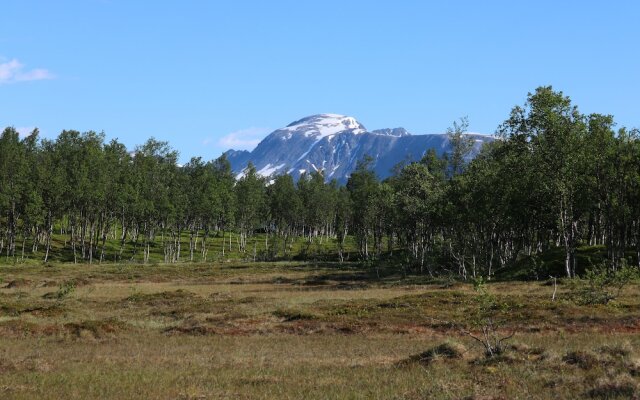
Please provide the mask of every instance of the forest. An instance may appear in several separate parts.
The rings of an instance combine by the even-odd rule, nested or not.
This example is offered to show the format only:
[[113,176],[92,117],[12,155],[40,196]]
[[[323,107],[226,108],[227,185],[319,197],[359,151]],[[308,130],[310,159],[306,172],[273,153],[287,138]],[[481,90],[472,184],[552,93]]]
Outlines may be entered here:
[[[294,181],[290,175],[261,178],[251,164],[237,180],[224,156],[208,162],[199,157],[179,166],[177,153],[167,143],[152,139],[130,151],[115,139],[106,144],[104,133],[65,130],[54,140],[41,139],[37,130],[22,138],[12,126],[4,129],[0,138],[0,251],[4,263],[17,263],[30,258],[46,263],[55,256],[64,261],[78,263],[125,262],[149,262],[152,251],[158,252],[165,263],[215,260],[234,250],[246,259],[277,260],[299,256],[293,242],[329,246],[336,261],[355,260],[368,263],[391,262],[404,271],[428,275],[453,274],[463,278],[494,275],[498,271],[508,271],[526,258],[534,271],[548,253],[561,254],[561,275],[571,278],[582,273],[592,261],[577,256],[582,249],[594,249],[611,271],[640,263],[640,136],[637,129],[618,128],[610,114],[582,114],[566,95],[549,87],[540,87],[528,95],[524,106],[515,106],[495,133],[498,138],[469,163],[464,160],[472,145],[464,135],[468,125],[464,118],[448,129],[452,151],[439,158],[432,149],[420,161],[397,166],[393,176],[381,182],[369,168],[369,160],[363,159],[344,187],[325,180],[321,170]],[[213,249],[210,244],[214,238],[223,244]]]
[[640,243],[640,131],[616,126],[612,115],[582,114],[566,95],[549,87],[539,87],[495,130],[496,139],[473,154],[466,117],[454,122],[447,131],[450,147],[443,155],[431,149],[419,161],[397,164],[390,178],[379,180],[365,156],[344,185],[325,179],[321,170],[295,180],[289,175],[262,177],[251,164],[239,175],[224,156],[211,161],[194,158],[184,165],[169,144],[152,138],[133,150],[101,133],[64,130],[54,141],[40,137],[37,129],[25,137],[9,126],[0,137],[0,397],[10,399],[54,398],[279,399],[625,399],[640,398],[640,300],[638,290]]

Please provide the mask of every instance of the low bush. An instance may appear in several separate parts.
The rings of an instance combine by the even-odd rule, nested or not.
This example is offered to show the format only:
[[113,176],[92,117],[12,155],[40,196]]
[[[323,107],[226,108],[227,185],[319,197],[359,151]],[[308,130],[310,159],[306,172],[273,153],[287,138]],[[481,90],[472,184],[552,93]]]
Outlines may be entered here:
[[428,350],[416,355],[414,355],[403,361],[401,364],[418,363],[423,365],[427,365],[439,360],[456,359],[462,359],[468,351],[465,346],[459,343],[451,342],[445,342]]
[[596,355],[590,352],[584,351],[573,351],[566,354],[561,360],[566,363],[571,365],[575,365],[583,369],[587,370],[592,369],[600,365],[600,361]]
[[640,399],[640,385],[632,378],[625,375],[624,375],[613,378],[603,378],[597,381],[594,387],[587,392],[587,395],[592,398],[599,399],[633,399],[635,400]]
[[637,270],[625,265],[617,270],[613,270],[604,263],[587,270],[583,278],[572,281],[569,293],[570,298],[580,305],[589,305],[608,304],[609,302],[618,298],[623,288],[639,276]]

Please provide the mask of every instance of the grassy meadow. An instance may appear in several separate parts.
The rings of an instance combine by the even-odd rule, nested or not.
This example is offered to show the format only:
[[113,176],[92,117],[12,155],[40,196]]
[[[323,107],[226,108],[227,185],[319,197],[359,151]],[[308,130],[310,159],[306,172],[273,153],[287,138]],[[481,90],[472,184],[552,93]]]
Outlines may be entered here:
[[[193,262],[225,262],[241,260],[249,261],[269,259],[293,260],[338,260],[338,246],[337,239],[333,237],[315,237],[311,240],[298,236],[288,238],[286,244],[280,236],[257,233],[248,239],[246,251],[241,252],[239,246],[239,235],[234,232],[216,232],[204,240],[204,231],[199,231],[194,240]],[[139,237],[137,242],[128,237],[124,244],[118,239],[111,235],[105,240],[103,262],[99,260],[103,249],[102,243],[96,247],[91,264],[119,263],[126,264],[144,264],[144,240]],[[6,250],[0,253],[0,265],[41,265],[45,257],[46,247],[41,244],[34,250],[34,238],[28,238],[17,245],[15,256],[6,256]],[[47,264],[53,265],[75,263],[69,234],[58,233],[52,235],[51,247]],[[171,242],[169,232],[158,232],[149,246],[149,259],[147,264],[156,264],[165,263],[165,252],[162,241]],[[181,247],[179,262],[190,261],[190,232],[182,231],[179,242]],[[345,240],[344,248],[346,259],[359,259],[354,236],[348,236]],[[88,256],[83,260],[81,246],[79,242],[76,247],[76,263],[89,263]],[[203,253],[203,240],[205,249]]]
[[379,280],[371,271],[335,264],[230,262],[214,264],[3,266],[0,271],[0,398],[130,399],[135,398],[181,399],[516,399],[637,398],[640,375],[640,299],[637,285],[627,286],[619,298],[607,305],[581,306],[567,299],[565,285],[559,285],[556,302],[551,300],[553,287],[542,283],[488,283],[488,290],[510,307],[500,315],[500,332],[515,333],[503,355],[486,360],[482,348],[464,331],[477,332],[471,318],[477,308],[477,296],[471,284],[387,276]]

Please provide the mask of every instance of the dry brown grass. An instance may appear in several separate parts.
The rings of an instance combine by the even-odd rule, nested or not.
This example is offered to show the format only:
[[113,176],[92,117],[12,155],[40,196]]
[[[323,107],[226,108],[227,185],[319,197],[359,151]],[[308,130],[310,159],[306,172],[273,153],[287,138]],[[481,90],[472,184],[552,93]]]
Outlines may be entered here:
[[[518,399],[629,398],[639,388],[640,302],[637,286],[629,287],[617,302],[606,306],[578,306],[562,299],[550,301],[551,289],[540,284],[504,283],[489,285],[489,289],[511,307],[504,316],[503,329],[518,332],[506,355],[485,361],[481,350],[461,329],[474,329],[468,318],[476,306],[471,285],[406,285],[401,281],[377,281],[356,270],[293,264],[138,266],[78,266],[2,268],[0,277],[5,284],[0,289],[0,399],[60,398],[71,399],[99,398],[104,399],[156,398],[163,399],[299,399],[358,398],[367,399]],[[74,288],[62,296],[57,294],[71,283]]]

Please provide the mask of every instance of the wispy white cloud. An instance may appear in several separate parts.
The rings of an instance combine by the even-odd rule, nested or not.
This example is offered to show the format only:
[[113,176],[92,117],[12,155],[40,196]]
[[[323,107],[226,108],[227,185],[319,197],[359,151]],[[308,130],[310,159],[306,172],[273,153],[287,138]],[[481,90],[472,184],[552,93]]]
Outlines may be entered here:
[[51,72],[46,69],[39,68],[33,69],[26,69],[24,65],[16,59],[13,59],[5,62],[0,62],[0,84],[7,83],[52,79],[55,77]]
[[[252,128],[243,129],[232,132],[217,140],[217,145],[222,148],[226,149],[247,150],[251,150],[257,146],[257,145],[271,129],[267,128],[251,127]],[[208,138],[203,141],[203,145],[207,145],[213,143],[212,138]]]
[[30,135],[36,127],[17,127],[15,128],[18,133],[20,137],[20,138],[24,138]]
[[[23,127],[14,127],[14,128],[18,133],[20,138],[22,139],[30,135],[36,127],[34,126],[25,126]],[[5,124],[0,122],[0,132],[7,128],[13,126],[10,124]]]

